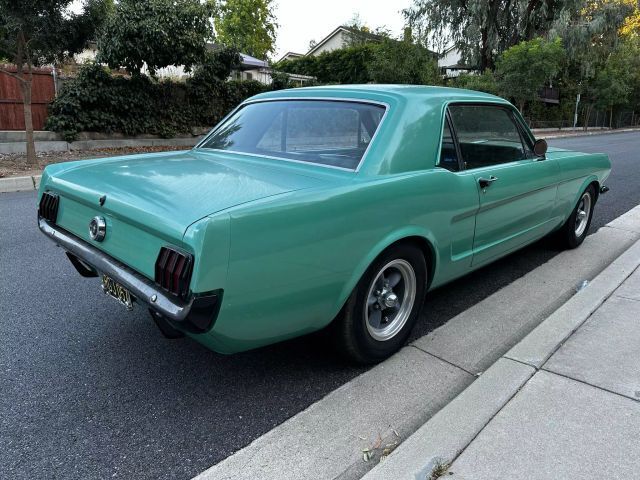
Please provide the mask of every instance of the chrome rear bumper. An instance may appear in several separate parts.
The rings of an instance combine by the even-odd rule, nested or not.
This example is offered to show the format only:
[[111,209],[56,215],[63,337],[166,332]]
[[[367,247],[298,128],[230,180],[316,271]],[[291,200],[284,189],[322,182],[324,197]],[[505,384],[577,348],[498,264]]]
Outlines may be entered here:
[[58,245],[100,273],[106,274],[129,290],[136,300],[146,303],[154,312],[158,313],[170,321],[190,328],[186,330],[194,330],[198,333],[208,330],[211,326],[217,313],[221,297],[221,292],[213,292],[202,295],[191,295],[189,300],[184,300],[165,291],[152,281],[91,245],[39,216],[38,221],[39,229],[48,237]]

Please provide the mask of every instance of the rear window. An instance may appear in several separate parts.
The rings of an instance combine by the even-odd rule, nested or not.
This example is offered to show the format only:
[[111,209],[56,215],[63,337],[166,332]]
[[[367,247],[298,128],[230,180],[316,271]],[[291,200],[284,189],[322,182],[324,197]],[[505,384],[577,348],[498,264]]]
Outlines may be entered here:
[[301,161],[324,165],[349,169],[354,169],[358,166],[378,127],[385,112],[384,107],[372,104],[343,101],[305,100],[283,100],[252,103],[244,106],[227,119],[200,147],[242,153],[262,155],[280,159]]

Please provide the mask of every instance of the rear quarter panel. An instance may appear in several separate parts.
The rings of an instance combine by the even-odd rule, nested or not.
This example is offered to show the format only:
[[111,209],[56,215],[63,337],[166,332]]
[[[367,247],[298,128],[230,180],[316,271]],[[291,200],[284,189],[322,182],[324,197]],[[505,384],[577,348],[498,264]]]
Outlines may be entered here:
[[428,240],[432,247],[436,266],[433,276],[434,283],[442,282],[466,272],[470,266],[474,215],[478,200],[472,177],[461,177],[442,169],[434,169],[421,172],[377,178],[364,181],[357,180],[329,188],[298,191],[231,209],[227,213],[230,219],[229,264],[222,307],[214,327],[207,337],[197,339],[218,351],[230,353],[274,342],[322,328],[334,318],[368,266],[387,246],[402,238],[417,236]]

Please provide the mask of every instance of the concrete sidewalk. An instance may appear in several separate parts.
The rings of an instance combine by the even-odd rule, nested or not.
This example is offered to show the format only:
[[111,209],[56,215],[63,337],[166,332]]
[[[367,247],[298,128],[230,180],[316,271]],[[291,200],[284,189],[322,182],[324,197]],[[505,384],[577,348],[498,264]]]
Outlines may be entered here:
[[640,451],[640,353],[640,241],[638,241],[591,282],[482,374],[480,378],[419,429],[387,458],[365,476],[365,480],[454,478],[465,479],[550,479],[594,478],[623,479],[638,478]]

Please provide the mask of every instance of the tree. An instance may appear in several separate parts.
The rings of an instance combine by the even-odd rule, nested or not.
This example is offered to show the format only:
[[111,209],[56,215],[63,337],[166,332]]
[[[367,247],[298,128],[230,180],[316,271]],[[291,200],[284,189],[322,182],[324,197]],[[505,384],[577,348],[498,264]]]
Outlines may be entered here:
[[98,41],[98,62],[105,63],[112,68],[124,67],[131,74],[139,74],[144,65],[153,76],[157,69],[173,65],[182,65],[187,72],[195,65],[204,61],[207,49],[207,41],[213,40],[213,31],[210,19],[212,8],[207,4],[201,3],[197,0],[120,0],[116,5],[114,14],[110,16]]
[[424,84],[432,85],[441,83],[441,79],[434,54],[422,46],[405,41],[398,41],[386,39],[375,46],[373,57],[367,66],[370,79],[377,83]]
[[0,70],[16,79],[23,99],[26,141],[27,145],[27,162],[33,165],[37,164],[35,149],[31,103],[33,75],[34,67],[60,62],[66,57],[80,51],[91,37],[105,16],[110,4],[107,0],[86,0],[82,13],[74,14],[67,9],[72,0],[0,0],[0,58],[5,58],[16,65],[16,73],[0,66]]
[[595,107],[604,110],[609,110],[609,127],[612,128],[613,111],[615,107],[627,104],[634,89],[638,87],[638,80],[640,76],[640,49],[637,41],[631,39],[619,44],[606,60],[602,68],[596,72],[593,82],[596,95],[593,101]]
[[493,68],[496,57],[505,50],[523,40],[529,40],[547,33],[558,20],[569,18],[574,18],[583,6],[583,0],[567,0],[559,1],[537,0],[413,0],[413,6],[404,11],[405,17],[416,33],[421,36],[419,40],[428,46],[433,44],[434,48],[441,50],[447,45],[452,44],[462,52],[465,60],[469,63],[478,65],[482,71],[488,68]]
[[640,37],[640,3],[635,0],[621,0],[633,8],[633,12],[625,18],[624,22],[620,29],[620,34],[625,37],[633,37],[637,38]]
[[548,41],[542,38],[537,38],[529,41],[524,41],[506,50],[497,60],[496,73],[501,91],[503,95],[515,99],[521,113],[523,113],[526,102],[532,102],[538,99],[540,89],[548,82],[552,81],[560,71],[564,62],[565,53],[559,37],[552,41]]
[[623,1],[594,1],[586,3],[582,9],[574,16],[565,18],[554,25],[551,34],[560,36],[563,40],[563,45],[567,53],[568,67],[565,76],[577,86],[577,90],[581,95],[584,118],[583,125],[586,130],[593,107],[602,103],[597,100],[604,83],[603,74],[598,75],[606,66],[608,59],[620,42],[620,30],[626,20],[633,11],[633,7]]
[[478,74],[461,74],[451,80],[451,84],[453,87],[474,90],[496,95],[500,93],[498,84],[492,71],[487,69],[485,72]]
[[241,52],[262,59],[266,58],[275,51],[276,30],[278,26],[275,20],[272,0],[224,0],[217,8],[217,13],[214,23],[217,36],[220,42]]
[[391,37],[390,30],[384,26],[380,26],[372,29],[362,21],[359,13],[354,13],[348,23],[342,26],[347,30],[345,37],[346,39],[346,46],[358,46],[363,44],[380,42]]

